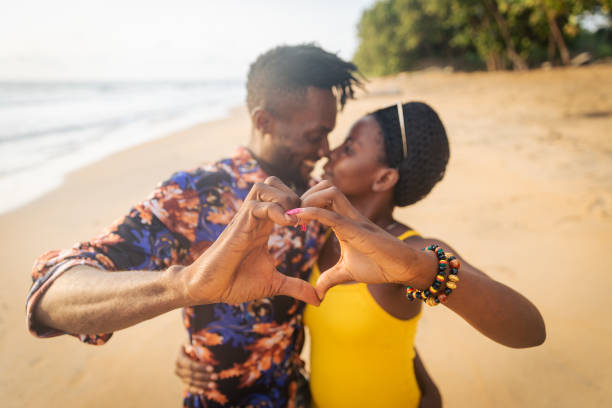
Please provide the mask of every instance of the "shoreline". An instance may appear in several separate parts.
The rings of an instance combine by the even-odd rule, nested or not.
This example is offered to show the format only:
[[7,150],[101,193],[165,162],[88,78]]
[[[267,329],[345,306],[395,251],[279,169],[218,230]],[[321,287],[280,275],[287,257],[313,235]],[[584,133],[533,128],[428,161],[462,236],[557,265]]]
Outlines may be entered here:
[[62,183],[67,174],[113,154],[145,142],[165,137],[204,122],[227,117],[230,110],[244,99],[244,84],[233,81],[186,82],[182,81],[147,82],[86,82],[80,83],[48,82],[26,82],[0,84],[5,91],[0,98],[0,189],[0,213],[5,213],[33,200]]
[[[181,400],[182,386],[173,376],[172,362],[168,357],[176,352],[186,337],[179,311],[174,311],[115,334],[109,344],[102,347],[84,345],[70,336],[48,339],[36,339],[26,331],[24,315],[25,296],[31,284],[29,272],[36,257],[53,248],[65,248],[98,234],[115,219],[123,215],[135,204],[145,198],[155,186],[179,169],[188,169],[232,152],[233,147],[247,140],[248,119],[243,108],[232,108],[226,118],[200,123],[184,130],[128,148],[69,173],[61,185],[37,199],[5,214],[0,214],[0,239],[3,244],[2,256],[6,270],[11,271],[3,286],[0,307],[5,313],[5,318],[0,319],[0,393],[8,399],[6,406],[33,406],[44,403],[51,406],[79,407],[84,406],[169,406]],[[154,378],[155,389],[168,391],[142,399],[142,378]],[[64,391],[74,383],[87,390],[83,401],[83,392],[67,395]],[[125,372],[139,373],[141,381],[127,381]],[[128,402],[116,395],[118,386]],[[121,362],[109,367],[108,361]],[[165,367],[158,372],[153,367]],[[31,393],[33,383],[37,392]],[[3,350],[10,350],[10,358]],[[46,373],[42,379],[39,372]]]
[[[347,104],[329,141],[332,146],[341,142],[353,122],[368,111],[400,101],[425,100],[438,112],[450,137],[451,157],[445,178],[423,202],[397,211],[396,216],[423,234],[442,238],[487,274],[521,292],[538,306],[546,322],[548,337],[544,345],[528,350],[507,349],[483,337],[457,316],[443,308],[426,308],[415,341],[425,365],[437,384],[448,407],[609,405],[612,398],[605,385],[612,380],[612,352],[608,351],[612,335],[605,321],[592,312],[606,310],[607,261],[603,258],[612,243],[612,141],[608,135],[612,125],[612,65],[544,71],[455,74],[440,72],[409,73],[368,82],[369,93]],[[24,322],[24,300],[30,284],[29,271],[35,258],[47,250],[66,247],[95,235],[147,195],[156,184],[178,170],[186,169],[230,155],[235,147],[248,141],[249,119],[245,108],[234,108],[226,118],[206,122],[121,151],[68,174],[63,185],[36,200],[0,216],[0,228],[5,274],[0,300],[0,390],[4,406],[129,407],[178,405],[183,391],[173,372],[174,358],[186,336],[177,310],[115,334],[109,343],[101,347],[83,345],[69,336],[40,340],[27,333]],[[577,288],[590,288],[586,296],[577,297]]]
[[[90,148],[84,148],[67,158],[38,166],[35,172],[8,174],[4,183],[0,185],[0,196],[9,196],[9,202],[4,201],[0,206],[0,216],[7,214],[40,198],[47,194],[51,193],[65,183],[70,175],[121,152],[152,142],[170,137],[178,133],[188,132],[189,130],[207,123],[225,119],[233,115],[236,110],[240,109],[241,105],[231,105],[221,109],[215,107],[209,117],[195,121],[190,116],[180,115],[158,124],[159,129],[151,130],[145,140],[141,140],[144,130],[130,133],[130,137],[136,140],[124,142],[120,145],[111,145],[97,151]],[[30,191],[33,179],[38,184],[34,187],[39,191],[34,192]]]

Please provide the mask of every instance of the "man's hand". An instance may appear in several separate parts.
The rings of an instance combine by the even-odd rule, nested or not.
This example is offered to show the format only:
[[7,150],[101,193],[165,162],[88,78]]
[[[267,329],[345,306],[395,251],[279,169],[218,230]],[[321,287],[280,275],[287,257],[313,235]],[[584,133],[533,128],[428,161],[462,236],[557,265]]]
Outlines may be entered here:
[[258,183],[252,188],[238,212],[224,231],[217,239],[195,262],[181,270],[180,274],[185,280],[187,303],[192,305],[222,302],[236,304],[254,299],[278,295],[287,295],[315,305],[320,303],[315,290],[311,285],[301,279],[285,276],[276,270],[267,243],[274,223],[285,226],[297,225],[298,219],[293,215],[285,214],[286,211],[299,205],[300,201],[299,197],[276,177],[270,177],[263,183]]
[[[381,228],[359,213],[342,193],[328,181],[322,181],[302,195],[302,210],[296,214],[301,223],[316,220],[332,228],[340,244],[341,254],[338,263],[320,276],[316,289],[321,300],[329,288],[337,284],[354,281],[368,283],[398,283],[413,286],[427,285],[433,279],[437,261],[434,256],[416,251]],[[424,269],[432,271],[431,276],[423,277],[415,273],[424,262],[431,266]]]

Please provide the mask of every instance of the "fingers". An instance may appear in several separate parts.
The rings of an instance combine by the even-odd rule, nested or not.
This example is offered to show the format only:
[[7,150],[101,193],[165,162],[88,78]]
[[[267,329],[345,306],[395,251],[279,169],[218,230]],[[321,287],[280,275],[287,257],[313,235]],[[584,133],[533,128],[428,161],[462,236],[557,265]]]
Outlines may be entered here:
[[217,388],[217,384],[214,382],[207,382],[201,383],[197,382],[193,382],[193,383],[186,384],[186,388],[189,393],[194,394],[202,395],[207,393],[207,392],[216,388]]
[[[209,381],[218,379],[218,375],[213,372],[215,367],[190,358],[183,347],[181,347],[179,354],[175,363],[175,374],[182,379],[192,379],[198,381]],[[191,347],[191,345],[186,345],[186,347]]]
[[316,220],[320,223],[333,229],[338,239],[342,242],[349,243],[361,251],[368,251],[376,241],[375,240],[382,238],[395,238],[376,225],[366,218],[361,216],[355,220],[332,211],[315,207],[307,207],[295,212],[299,223],[307,223],[312,220]]
[[271,202],[254,202],[251,206],[251,212],[254,217],[261,220],[270,220],[277,224],[286,226],[295,225],[298,219],[295,215],[286,213],[284,208],[279,205],[279,204]]
[[[214,372],[214,367],[208,364],[203,363],[190,359],[182,347],[177,358],[174,371],[181,381],[186,385],[187,391],[193,394],[202,394],[211,389],[216,388],[216,381],[219,380],[219,375]],[[186,345],[188,348],[190,345]]]
[[219,377],[217,373],[206,371],[201,367],[205,367],[200,362],[200,367],[194,368],[184,366],[180,366],[176,365],[174,373],[186,383],[195,382],[204,382],[215,381],[219,379]]
[[301,200],[301,207],[316,207],[330,209],[349,218],[359,218],[359,214],[350,203],[344,194],[339,189],[328,182],[326,181],[320,183],[302,195]]
[[[204,372],[194,371],[184,367],[175,366],[175,373],[186,386],[189,392],[195,394],[201,394],[208,390],[216,387],[216,382],[219,378],[218,374],[210,372]],[[201,367],[205,365],[200,363]]]
[[204,395],[206,392],[206,388],[208,387],[189,386],[186,389],[188,393],[189,393],[193,395]]
[[310,188],[305,192],[302,194],[301,198],[303,199],[316,192],[330,187],[334,185],[328,180],[324,180],[319,182]]
[[274,202],[280,205],[286,211],[290,209],[298,207],[301,199],[290,189],[286,186],[278,179],[274,177],[269,177],[265,183],[256,183],[249,193],[245,201],[254,200],[265,202]]
[[354,279],[350,275],[346,269],[338,265],[336,265],[329,269],[318,278],[316,285],[316,292],[318,296],[321,301],[323,300],[327,292],[330,288],[334,286],[343,283],[350,282]]
[[305,208],[298,208],[294,213],[297,218],[299,223],[307,223],[312,220],[315,220],[324,225],[335,229],[348,222],[350,222],[350,220],[335,212],[326,209],[315,207],[309,207]]
[[279,178],[274,176],[269,176],[264,182],[264,184],[269,185],[280,190],[285,192],[290,195],[294,195],[297,196],[293,190],[282,182]]
[[279,295],[284,295],[293,297],[297,299],[316,306],[320,305],[320,300],[314,287],[302,279],[286,276],[279,273],[278,275],[281,279],[281,283],[278,292]]

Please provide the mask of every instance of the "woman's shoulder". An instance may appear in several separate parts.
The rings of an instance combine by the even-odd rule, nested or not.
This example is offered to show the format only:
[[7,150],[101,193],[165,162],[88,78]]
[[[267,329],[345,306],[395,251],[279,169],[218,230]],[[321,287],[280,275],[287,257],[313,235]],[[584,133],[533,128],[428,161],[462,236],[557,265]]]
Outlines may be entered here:
[[448,244],[439,238],[424,236],[417,230],[406,224],[396,221],[391,227],[387,229],[388,232],[410,245],[420,249],[434,244],[450,250],[453,250]]
[[394,221],[391,225],[386,228],[387,232],[397,237],[403,241],[410,240],[419,239],[417,238],[422,238],[419,232],[408,225],[405,224],[398,221]]

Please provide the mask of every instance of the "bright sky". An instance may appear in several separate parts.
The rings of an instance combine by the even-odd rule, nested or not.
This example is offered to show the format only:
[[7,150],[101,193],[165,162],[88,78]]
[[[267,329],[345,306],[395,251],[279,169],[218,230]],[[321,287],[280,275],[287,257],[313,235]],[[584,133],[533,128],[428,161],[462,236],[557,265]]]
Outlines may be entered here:
[[250,63],[262,52],[278,44],[292,44],[315,41],[328,51],[338,52],[341,57],[350,60],[357,46],[357,23],[364,9],[373,4],[376,0],[313,0],[307,1],[249,0],[117,0],[95,1],[71,0],[20,0],[6,3],[0,14],[0,79],[47,79],[70,80],[105,79],[244,79]]

